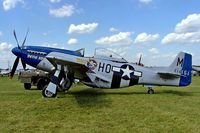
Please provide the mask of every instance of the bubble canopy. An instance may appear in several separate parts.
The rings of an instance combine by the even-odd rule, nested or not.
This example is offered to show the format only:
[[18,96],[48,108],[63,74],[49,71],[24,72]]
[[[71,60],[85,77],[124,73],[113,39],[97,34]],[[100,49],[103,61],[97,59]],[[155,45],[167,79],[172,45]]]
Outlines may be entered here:
[[95,50],[94,57],[97,58],[101,59],[114,61],[117,62],[127,62],[123,57],[116,53],[110,50],[103,48],[96,48]]

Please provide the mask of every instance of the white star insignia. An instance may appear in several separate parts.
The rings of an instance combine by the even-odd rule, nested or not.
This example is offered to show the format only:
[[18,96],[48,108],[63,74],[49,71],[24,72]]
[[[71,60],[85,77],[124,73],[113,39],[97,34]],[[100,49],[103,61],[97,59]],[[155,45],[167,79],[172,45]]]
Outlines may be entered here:
[[129,79],[130,77],[130,73],[134,72],[128,68],[130,67],[128,66],[126,66],[126,69],[122,69],[121,67],[121,69],[123,72],[122,78],[123,77],[127,75]]

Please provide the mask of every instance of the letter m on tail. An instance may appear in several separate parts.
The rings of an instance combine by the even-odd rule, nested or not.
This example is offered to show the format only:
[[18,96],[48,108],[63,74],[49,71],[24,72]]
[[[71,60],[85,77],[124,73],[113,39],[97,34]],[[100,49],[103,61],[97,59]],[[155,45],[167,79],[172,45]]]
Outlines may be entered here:
[[177,66],[181,66],[182,68],[183,64],[183,58],[179,58],[178,56],[177,62]]

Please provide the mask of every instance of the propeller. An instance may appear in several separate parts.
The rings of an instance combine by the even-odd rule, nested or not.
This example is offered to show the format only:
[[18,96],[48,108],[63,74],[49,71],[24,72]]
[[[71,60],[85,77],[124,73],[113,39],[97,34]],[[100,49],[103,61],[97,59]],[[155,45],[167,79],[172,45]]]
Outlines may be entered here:
[[19,49],[20,49],[19,43],[17,38],[15,30],[14,29],[13,33],[16,41]]
[[[26,69],[26,63],[21,59],[19,58],[21,57],[18,57],[16,58],[11,71],[10,74],[10,78],[12,79],[14,75],[16,70],[19,63],[19,59],[20,59],[24,70]],[[29,31],[29,27],[26,33],[26,35],[22,44],[21,47],[20,47],[17,37],[15,30],[13,32],[15,39],[17,43],[18,48],[19,50],[23,50],[25,43],[26,42]]]
[[141,63],[142,55],[141,53],[140,55],[139,62],[137,63],[136,64],[140,66],[144,66],[145,65]]
[[21,58],[21,62],[24,70],[26,69],[26,64]]
[[26,41],[28,33],[29,33],[29,29],[28,27],[26,34],[26,35],[23,42],[21,47],[22,47],[23,50],[24,46],[24,45]]
[[13,67],[10,73],[10,78],[13,78],[15,72],[19,62],[19,57],[17,57],[13,65]]
[[140,54],[140,56],[138,64],[140,65],[141,63],[142,54]]

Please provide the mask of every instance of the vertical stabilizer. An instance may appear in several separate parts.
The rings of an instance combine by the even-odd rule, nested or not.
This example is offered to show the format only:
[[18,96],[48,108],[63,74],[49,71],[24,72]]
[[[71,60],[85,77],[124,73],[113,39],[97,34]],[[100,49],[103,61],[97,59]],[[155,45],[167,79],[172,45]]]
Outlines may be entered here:
[[192,63],[192,55],[187,53],[181,52],[176,56],[176,57],[172,64],[169,66],[169,70],[174,73],[180,74],[181,75],[180,78],[179,86],[186,86],[190,84],[191,83],[191,79]]

